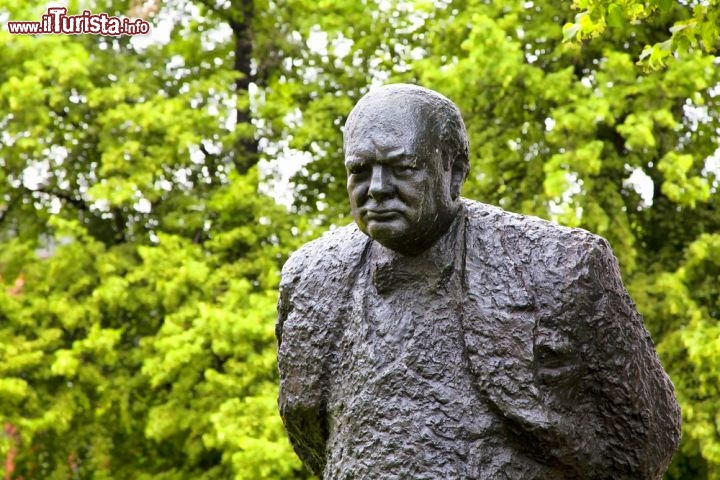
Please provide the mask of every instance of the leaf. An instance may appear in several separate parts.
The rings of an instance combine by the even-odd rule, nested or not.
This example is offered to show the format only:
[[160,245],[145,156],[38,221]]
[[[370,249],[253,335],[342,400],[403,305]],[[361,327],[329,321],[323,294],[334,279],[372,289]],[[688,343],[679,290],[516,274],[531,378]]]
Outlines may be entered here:
[[609,5],[608,9],[607,20],[608,25],[612,26],[616,28],[624,28],[626,24],[624,14],[620,6],[614,3]]

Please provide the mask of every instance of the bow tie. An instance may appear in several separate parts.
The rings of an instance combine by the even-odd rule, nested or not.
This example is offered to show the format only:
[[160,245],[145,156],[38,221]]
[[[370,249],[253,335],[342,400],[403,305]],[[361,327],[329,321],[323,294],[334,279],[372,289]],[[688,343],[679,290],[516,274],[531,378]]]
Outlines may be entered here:
[[423,285],[439,288],[447,284],[454,270],[454,261],[443,265],[438,265],[429,259],[402,258],[381,261],[374,263],[371,268],[372,280],[378,294],[388,293],[398,288],[416,288]]

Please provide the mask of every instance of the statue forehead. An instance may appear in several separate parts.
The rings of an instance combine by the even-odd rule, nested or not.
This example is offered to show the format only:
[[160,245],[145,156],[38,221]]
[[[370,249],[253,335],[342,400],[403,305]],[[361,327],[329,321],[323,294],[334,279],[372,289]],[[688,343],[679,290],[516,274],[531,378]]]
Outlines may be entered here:
[[443,97],[430,90],[412,85],[399,84],[379,88],[368,93],[359,101],[348,117],[345,127],[344,135],[346,140],[357,135],[365,135],[368,131],[387,130],[394,130],[407,132],[408,127],[415,132],[425,133],[427,128],[433,126],[437,120],[435,113],[438,109],[438,99]]
[[372,90],[360,99],[348,117],[349,124],[368,117],[374,118],[406,116],[415,120],[419,118],[431,116],[433,112],[437,110],[443,100],[449,102],[446,98],[434,91],[413,85],[405,84],[394,84]]

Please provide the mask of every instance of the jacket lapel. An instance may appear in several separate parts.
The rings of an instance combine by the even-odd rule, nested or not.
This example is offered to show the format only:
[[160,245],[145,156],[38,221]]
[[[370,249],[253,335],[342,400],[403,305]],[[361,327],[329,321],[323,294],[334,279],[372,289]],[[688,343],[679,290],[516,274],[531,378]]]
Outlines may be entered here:
[[526,286],[523,266],[514,254],[518,236],[518,230],[506,220],[507,214],[494,207],[474,203],[466,205],[468,209],[465,234],[464,297],[461,319],[470,366],[481,394],[504,413],[518,413],[531,409],[537,404],[539,395],[534,383],[533,370],[533,338],[536,325],[534,304]]

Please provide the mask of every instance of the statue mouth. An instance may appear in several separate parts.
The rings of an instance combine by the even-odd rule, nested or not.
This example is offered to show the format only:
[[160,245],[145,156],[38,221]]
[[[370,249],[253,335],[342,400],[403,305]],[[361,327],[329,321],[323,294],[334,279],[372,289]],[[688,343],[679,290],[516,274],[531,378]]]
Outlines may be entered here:
[[400,211],[391,209],[369,209],[365,211],[365,215],[368,220],[381,221],[386,220],[390,220],[402,214]]

